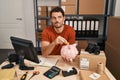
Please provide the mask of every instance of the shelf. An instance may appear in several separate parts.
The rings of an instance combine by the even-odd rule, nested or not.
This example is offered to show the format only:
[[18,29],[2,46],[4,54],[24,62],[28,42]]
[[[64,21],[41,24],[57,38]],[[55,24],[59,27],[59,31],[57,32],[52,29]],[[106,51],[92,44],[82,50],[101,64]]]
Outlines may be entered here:
[[41,19],[39,20],[44,19],[50,20],[49,19],[51,18],[47,17],[40,17],[39,15],[38,20]]
[[42,32],[42,30],[36,29],[38,30],[34,30],[37,32]]
[[[106,0],[58,0],[59,5],[58,6],[62,7],[65,12],[65,16],[66,18],[65,22],[69,24],[71,27],[71,20],[72,22],[73,20],[72,25],[74,28],[77,34],[77,30],[79,33],[80,29],[82,31],[92,30],[96,30],[92,28],[91,30],[91,24],[93,23],[95,29],[95,26],[93,22],[99,21],[99,25],[97,30],[98,31],[97,34],[98,37],[94,37],[90,36],[87,35],[86,37],[80,36],[79,37],[77,36],[78,34],[76,36],[76,40],[89,40],[97,42],[103,42],[104,45],[106,39],[107,23],[107,21],[108,23],[107,18],[112,15],[108,14],[109,13],[114,13],[114,10],[112,10],[115,5],[116,4],[112,3],[114,1]],[[41,26],[48,25],[50,24],[50,9],[51,9],[56,6],[51,5],[53,6],[46,6],[48,5],[42,6],[44,5],[43,3],[41,7],[40,4],[39,6],[41,0],[38,1],[40,2],[36,2],[39,0],[36,0],[34,1],[36,5],[34,5],[36,13],[36,14],[34,15],[38,17],[35,17],[36,35],[36,42],[37,47],[41,46],[39,45],[41,37],[42,30],[45,28]],[[88,22],[90,22],[89,27],[90,27],[89,29],[85,27],[89,24],[86,24]],[[84,24],[85,30],[82,30],[81,29],[83,29],[83,20],[85,23],[85,25]],[[42,20],[46,20],[46,24],[43,24]],[[82,23],[81,25],[82,28],[79,27],[80,26],[78,22],[78,21]],[[55,1],[51,2],[54,3],[54,2]],[[44,9],[41,9],[42,8]],[[66,10],[67,9],[69,10]],[[110,12],[111,11],[113,12]],[[43,14],[44,13],[46,14]],[[39,21],[40,20],[42,21]]]
[[104,37],[101,35],[97,36],[99,37],[76,37],[76,40],[96,40],[94,41],[99,40],[99,41],[102,40],[106,40],[106,37]]

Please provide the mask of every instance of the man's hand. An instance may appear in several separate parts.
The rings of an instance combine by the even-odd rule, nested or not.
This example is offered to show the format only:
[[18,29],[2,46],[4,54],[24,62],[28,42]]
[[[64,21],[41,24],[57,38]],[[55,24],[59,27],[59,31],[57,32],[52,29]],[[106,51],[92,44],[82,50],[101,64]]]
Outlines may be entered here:
[[59,36],[51,43],[46,41],[42,41],[42,52],[43,56],[45,56],[49,55],[57,44],[63,44],[67,43],[67,40],[64,38],[60,36]]
[[60,36],[59,36],[54,40],[56,41],[54,41],[56,45],[59,44],[69,44],[66,39]]

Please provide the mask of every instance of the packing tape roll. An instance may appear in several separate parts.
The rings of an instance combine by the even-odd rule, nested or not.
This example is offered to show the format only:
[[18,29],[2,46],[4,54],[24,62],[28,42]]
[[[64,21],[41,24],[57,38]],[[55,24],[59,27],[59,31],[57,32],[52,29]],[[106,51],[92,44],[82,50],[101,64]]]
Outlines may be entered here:
[[102,74],[104,70],[104,68],[103,63],[99,63],[97,66],[97,72],[98,74]]
[[84,76],[82,75],[81,71],[79,71],[80,79],[80,80],[84,80]]

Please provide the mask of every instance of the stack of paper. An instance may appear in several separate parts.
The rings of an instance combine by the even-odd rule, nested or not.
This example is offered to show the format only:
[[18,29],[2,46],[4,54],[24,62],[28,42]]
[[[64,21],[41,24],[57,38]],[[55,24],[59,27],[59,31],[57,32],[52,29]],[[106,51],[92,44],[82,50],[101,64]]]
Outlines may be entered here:
[[46,66],[50,67],[55,66],[58,60],[58,58],[53,57],[55,58],[51,57],[46,57],[48,58],[40,56],[39,59],[40,63],[36,64],[38,63],[31,62],[30,65],[35,65],[42,66]]

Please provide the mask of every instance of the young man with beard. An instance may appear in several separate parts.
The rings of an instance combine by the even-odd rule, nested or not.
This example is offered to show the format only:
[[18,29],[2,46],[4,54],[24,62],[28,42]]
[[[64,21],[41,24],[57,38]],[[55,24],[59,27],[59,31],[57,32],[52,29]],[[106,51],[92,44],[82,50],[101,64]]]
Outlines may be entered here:
[[50,13],[50,18],[52,25],[49,26],[44,29],[42,33],[42,55],[46,56],[51,54],[54,55],[60,55],[61,47],[66,44],[68,43],[70,44],[74,44],[75,42],[75,32],[73,28],[74,27],[69,26],[64,24],[65,19],[65,15],[63,9],[59,7],[55,7],[57,8],[52,9]]

